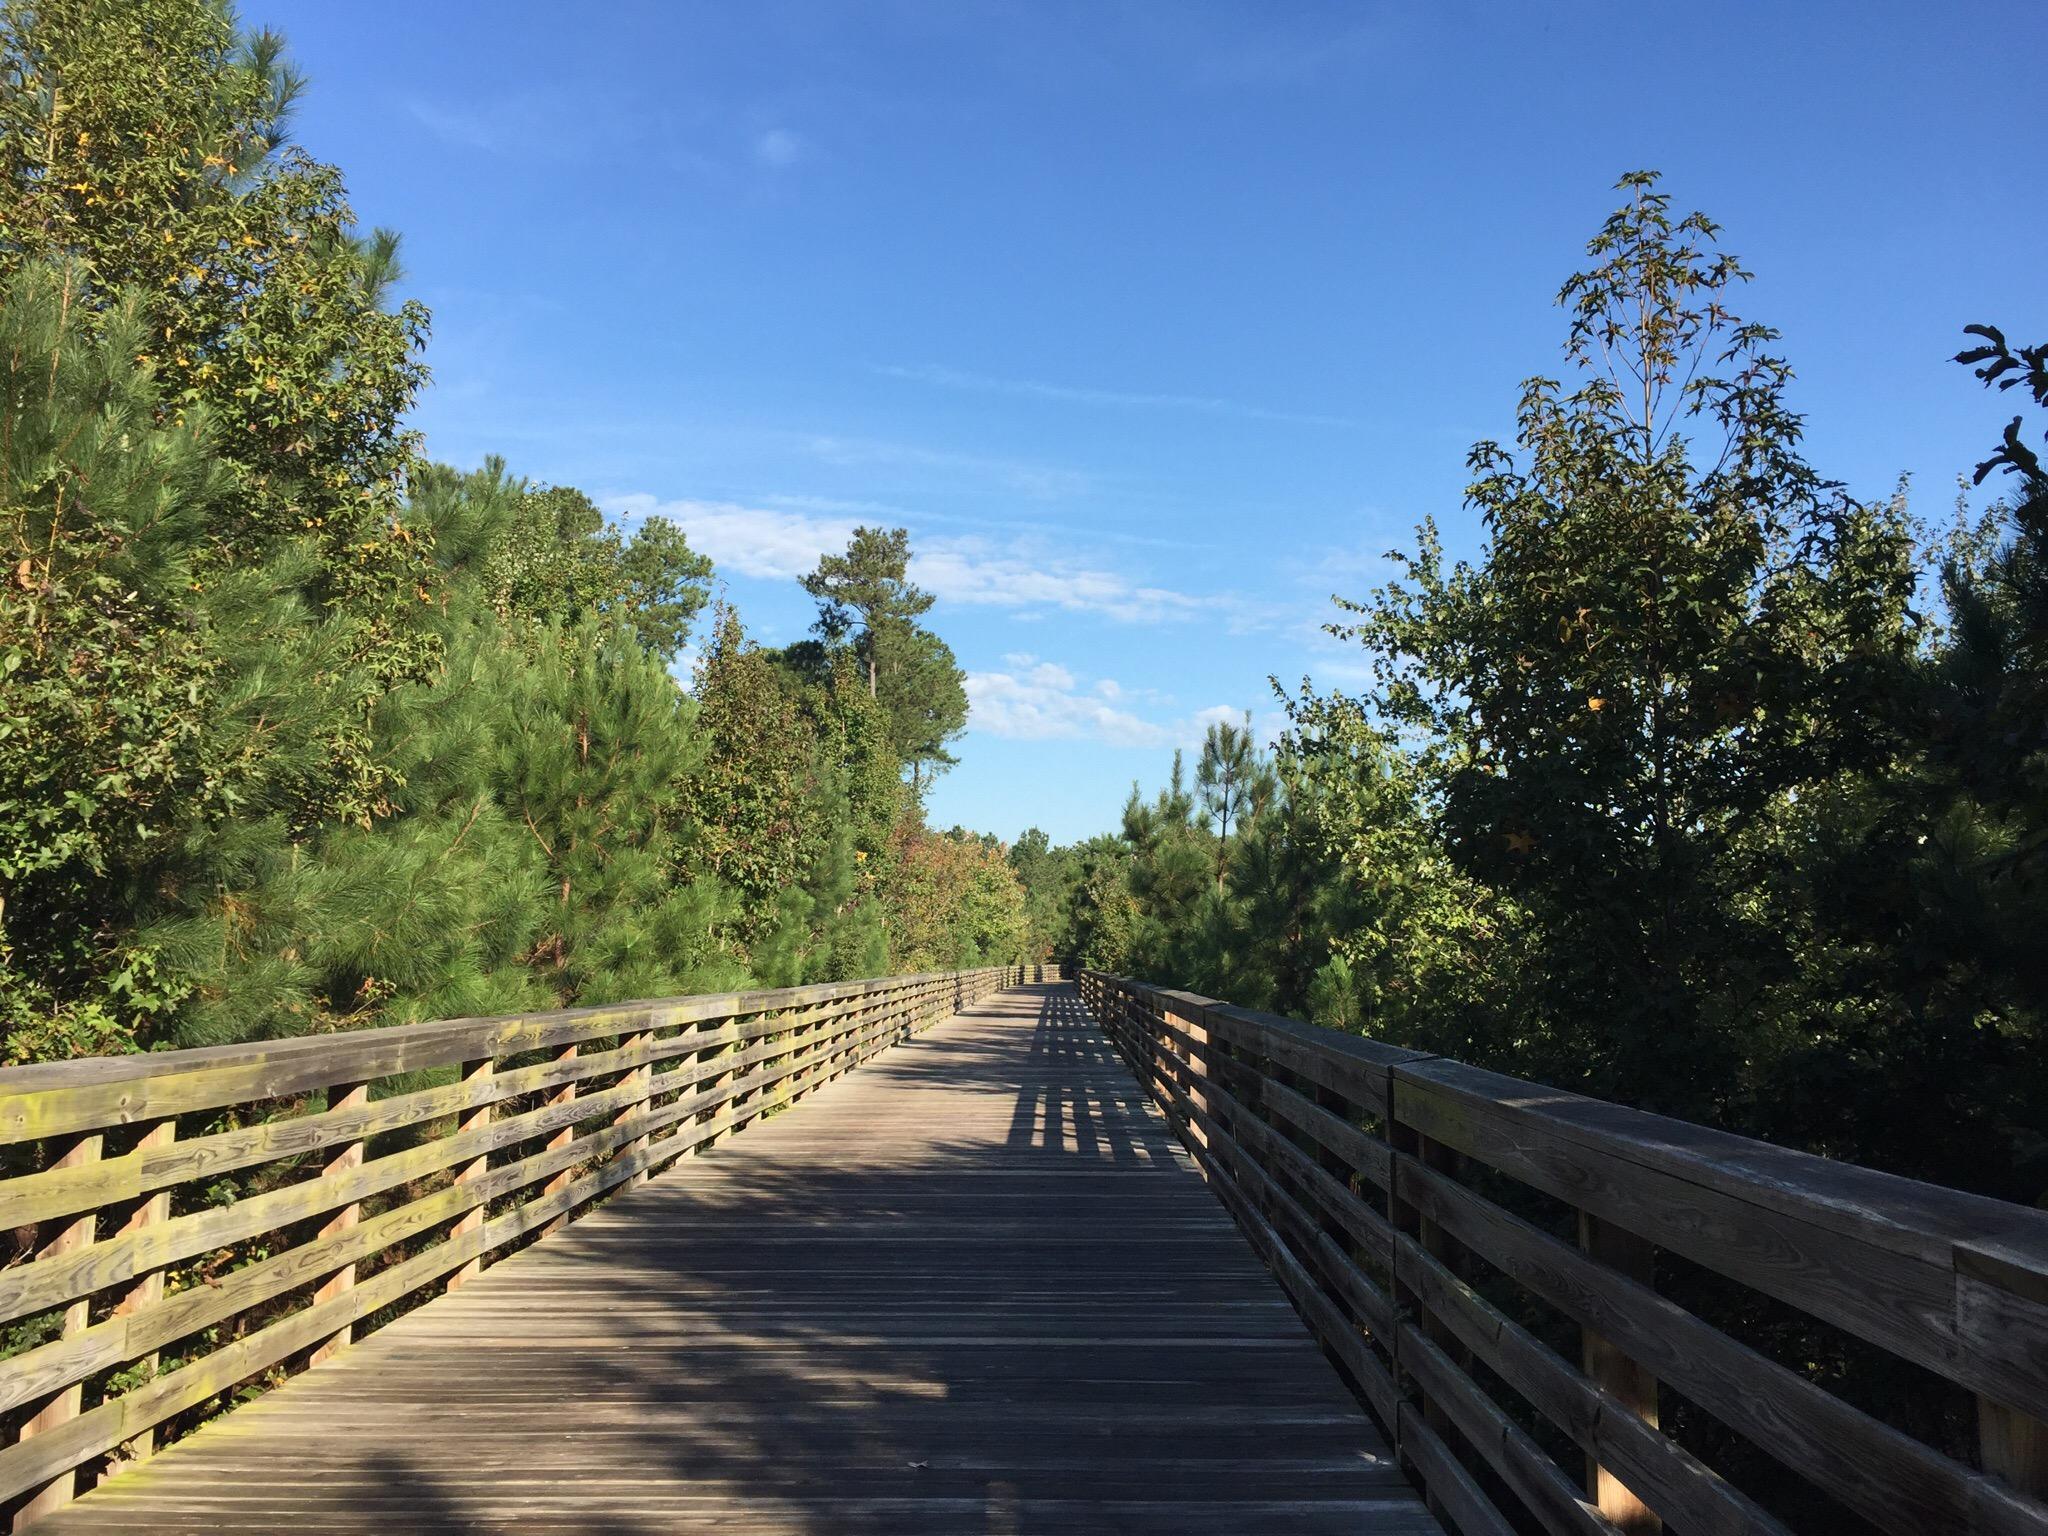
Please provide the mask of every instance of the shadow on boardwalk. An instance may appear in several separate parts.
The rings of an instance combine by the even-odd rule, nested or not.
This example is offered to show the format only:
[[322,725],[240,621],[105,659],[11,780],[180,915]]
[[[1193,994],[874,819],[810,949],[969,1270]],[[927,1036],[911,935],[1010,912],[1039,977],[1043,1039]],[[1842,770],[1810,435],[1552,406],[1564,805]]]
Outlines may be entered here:
[[668,1173],[118,1480],[44,1527],[51,1532],[142,1531],[749,1533],[1297,1532],[1434,1532],[1377,1438],[1068,987],[1036,986],[1007,992],[891,1051],[799,1106]]

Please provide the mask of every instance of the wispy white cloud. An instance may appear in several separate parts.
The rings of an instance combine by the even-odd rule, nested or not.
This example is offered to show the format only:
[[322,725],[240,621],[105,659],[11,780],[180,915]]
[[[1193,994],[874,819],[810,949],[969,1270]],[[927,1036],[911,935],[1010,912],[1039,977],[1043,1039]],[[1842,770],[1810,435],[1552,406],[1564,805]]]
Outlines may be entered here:
[[757,163],[772,170],[784,170],[808,157],[810,146],[804,137],[793,130],[777,127],[761,133],[754,142],[754,157]]
[[[1128,688],[1110,677],[1083,684],[1069,668],[1025,652],[1004,655],[1004,669],[968,672],[965,683],[970,702],[969,730],[1013,740],[1090,740],[1108,745],[1161,750],[1198,747],[1208,726],[1214,721],[1242,722],[1244,709],[1220,703],[1165,721],[1141,714],[1135,706],[1137,697],[1158,698],[1149,690]],[[1262,738],[1270,743],[1271,729]]]
[[758,496],[759,500],[770,506],[810,512],[837,513],[902,520],[917,518],[929,518],[933,514],[913,510],[896,504],[856,498],[844,498],[802,494],[775,493]]
[[429,135],[458,148],[556,163],[583,159],[603,147],[634,143],[665,130],[669,113],[650,109],[648,103],[616,93],[580,89],[558,93],[515,91],[498,96],[465,100],[413,98],[405,104],[409,114]]
[[1345,523],[1355,531],[1341,541],[1303,547],[1279,560],[1277,570],[1297,586],[1329,592],[1335,590],[1357,599],[1399,575],[1399,563],[1389,552],[1414,547],[1414,531],[1387,511],[1372,505],[1345,510]]
[[1183,557],[1191,551],[1212,552],[1214,545],[1184,536],[1157,536],[1138,534],[1123,530],[1038,517],[1025,518],[971,515],[860,498],[765,492],[751,495],[750,499],[771,507],[817,512],[854,514],[871,519],[886,519],[897,524],[960,526],[1047,539],[1068,534],[1092,542],[1168,549]]
[[1205,607],[1205,599],[1168,589],[1136,583],[1118,570],[1086,565],[1062,556],[1049,556],[1024,545],[998,546],[989,540],[962,537],[926,541],[913,556],[912,578],[945,600],[958,603],[1009,608],[1053,609],[1090,613],[1128,623],[1144,624],[1191,616]]
[[988,376],[935,364],[914,365],[873,365],[879,375],[952,389],[985,392],[1079,404],[1129,408],[1178,410],[1230,416],[1242,419],[1339,428],[1354,424],[1330,415],[1279,410],[1215,397],[1170,393],[1133,392],[1055,384],[1042,381]]
[[[1005,671],[969,671],[964,682],[970,705],[970,730],[1012,740],[1094,740],[1115,746],[1164,747],[1173,739],[1169,728],[1116,705],[1093,690],[1080,691],[1071,673],[1056,665],[1040,663]],[[1029,657],[1010,657],[1009,662],[1030,661]]]
[[790,127],[768,123],[741,107],[675,94],[654,99],[617,89],[614,83],[582,80],[561,91],[514,90],[495,95],[413,97],[405,102],[405,111],[425,134],[457,149],[552,164],[582,162],[632,144],[653,162],[683,173],[724,184],[744,177],[779,174],[817,158],[813,139]]
[[1257,36],[1239,36],[1195,61],[1194,83],[1213,86],[1290,87],[1329,73],[1355,73],[1374,64],[1384,65],[1392,55],[1392,27],[1376,19],[1327,30],[1320,26],[1263,29]]
[[[1193,617],[1212,608],[1229,609],[1235,598],[1205,598],[1141,582],[1110,566],[1092,564],[1026,537],[1005,541],[956,535],[920,538],[913,551],[910,578],[946,603],[1008,609],[1018,616],[1048,612],[1082,613],[1140,625]],[[662,501],[643,493],[604,497],[603,506],[630,525],[651,517],[664,517],[682,529],[693,547],[725,569],[756,578],[794,580],[814,569],[821,554],[844,549],[859,521],[852,515],[819,515],[788,508],[697,500]]]
[[810,516],[799,512],[699,500],[662,501],[641,493],[606,498],[605,508],[630,525],[658,516],[679,526],[695,550],[709,557],[718,567],[755,578],[795,580],[814,569],[822,553],[844,549],[857,525],[853,519]]
[[[1172,703],[1151,689],[1135,689],[1110,677],[1082,680],[1071,668],[1022,650],[1005,653],[1000,669],[970,671],[965,678],[972,730],[1012,740],[1092,740],[1115,746],[1155,748],[1197,747],[1209,723],[1243,719],[1243,707],[1217,703],[1165,720],[1143,713]],[[1208,599],[1133,583],[1120,573],[1065,559],[1048,563],[1021,549],[1005,549],[977,539],[926,539],[914,554],[910,577],[945,602],[1004,608],[1012,622],[1031,622],[1052,613],[1085,613],[1126,623],[1189,617],[1231,599]],[[606,509],[629,526],[657,516],[675,522],[696,549],[725,570],[760,579],[793,580],[813,570],[820,555],[845,548],[855,520],[725,502],[660,500],[648,494],[607,497]],[[1260,735],[1271,740],[1271,724]]]
[[989,484],[1036,498],[1049,499],[1082,495],[1093,487],[1093,477],[1081,471],[1053,465],[966,453],[889,441],[814,434],[798,438],[799,448],[818,461],[844,468],[891,468],[934,471],[950,479]]
[[449,105],[416,100],[408,103],[408,111],[414,119],[436,137],[452,144],[479,150],[495,150],[502,139],[502,124],[494,122],[483,112]]

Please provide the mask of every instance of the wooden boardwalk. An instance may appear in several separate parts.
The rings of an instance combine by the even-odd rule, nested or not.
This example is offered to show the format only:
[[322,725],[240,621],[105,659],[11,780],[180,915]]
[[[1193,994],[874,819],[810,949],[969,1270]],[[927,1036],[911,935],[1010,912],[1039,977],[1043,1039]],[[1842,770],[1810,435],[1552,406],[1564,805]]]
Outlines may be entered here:
[[882,1055],[802,1105],[694,1158],[110,1482],[37,1526],[38,1532],[441,1532],[1002,1533],[1112,1531],[1128,1536],[1274,1533],[1400,1536],[1439,1531],[1271,1278],[1066,985],[1008,990]]

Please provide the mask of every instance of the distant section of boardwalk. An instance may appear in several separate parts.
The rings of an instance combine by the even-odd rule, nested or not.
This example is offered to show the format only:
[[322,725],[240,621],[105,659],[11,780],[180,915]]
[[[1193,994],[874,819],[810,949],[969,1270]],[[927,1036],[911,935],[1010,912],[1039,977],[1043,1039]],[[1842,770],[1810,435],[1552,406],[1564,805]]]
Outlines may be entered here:
[[1438,1529],[1307,1332],[1068,986],[1007,991],[875,1059],[799,1106],[693,1159],[182,1442],[38,1525],[38,1532],[543,1533],[1036,1533],[1418,1536]]

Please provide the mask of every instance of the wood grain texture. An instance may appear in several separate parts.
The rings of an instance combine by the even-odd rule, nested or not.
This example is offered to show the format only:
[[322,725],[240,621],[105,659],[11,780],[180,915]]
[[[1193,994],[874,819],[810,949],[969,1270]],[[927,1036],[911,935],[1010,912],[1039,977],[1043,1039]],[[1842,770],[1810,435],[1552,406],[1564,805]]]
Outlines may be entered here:
[[[1660,1387],[1653,1373],[1594,1330],[1582,1329],[1582,1366],[1587,1378],[1600,1390],[1650,1426],[1660,1426]],[[1654,1287],[1654,1247],[1646,1239],[1582,1210],[1578,1213],[1579,1245],[1589,1257],[1647,1287]],[[1629,1488],[1623,1477],[1595,1455],[1590,1455],[1587,1477],[1600,1512],[1630,1536],[1656,1536],[1663,1524],[1653,1508]]]
[[[781,991],[677,999],[503,1020],[476,1020],[295,1042],[274,1062],[268,1044],[0,1070],[0,1103],[35,1104],[38,1123],[103,1114],[116,1087],[120,1123],[140,1104],[181,1102],[251,1070],[273,1075],[280,1062],[318,1089],[236,1106],[220,1118],[163,1119],[115,1140],[131,1150],[109,1159],[100,1132],[46,1137],[26,1161],[46,1166],[0,1182],[0,1209],[37,1216],[16,1241],[41,1231],[32,1259],[0,1269],[0,1318],[45,1312],[24,1330],[47,1338],[0,1362],[0,1412],[30,1406],[12,1443],[0,1447],[0,1505],[23,1521],[68,1497],[80,1468],[101,1482],[155,1447],[156,1427],[261,1374],[266,1386],[315,1363],[531,1237],[551,1232],[598,1200],[780,1109],[1018,974],[1000,967]],[[464,1043],[485,1050],[510,1039],[522,1047],[512,1058],[468,1057],[456,1082],[375,1097],[375,1083],[343,1075],[341,1066],[420,1057]],[[264,1163],[257,1194],[199,1184],[205,1176]],[[645,1026],[607,1039],[591,1031],[623,1017]],[[165,1267],[190,1258],[204,1267],[170,1280]],[[356,1285],[364,1258],[375,1273]]]
[[2015,1498],[2003,1483],[1967,1468],[1873,1418],[1625,1276],[1506,1212],[1403,1154],[1397,1157],[1396,1176],[1403,1195],[1525,1290],[1554,1306],[1582,1326],[1614,1342],[1658,1377],[1881,1530],[1911,1536],[1932,1532],[2000,1533],[2004,1536],[2048,1536],[2040,1507]]
[[[625,1194],[54,1514],[38,1532],[437,1532],[752,1533],[1121,1532],[1136,1536],[1270,1532],[1436,1536],[1437,1529],[1366,1419],[1144,1095],[1062,986],[1012,990],[875,1057],[863,1069]],[[455,1269],[504,1217],[422,1256]],[[765,1092],[720,1111],[736,1119],[777,1101]],[[806,1066],[782,1091],[811,1090],[827,1076]],[[603,1178],[635,1178],[631,1155],[604,1165]],[[698,1138],[723,1122],[691,1119],[673,1134]]]
[[[83,1390],[73,1383],[56,1392],[19,1430],[18,1444],[26,1444],[59,1433],[81,1417]],[[52,1469],[49,1479],[15,1509],[12,1524],[17,1532],[70,1501],[75,1491],[76,1473],[68,1466]],[[40,1263],[89,1250],[94,1244],[97,1218],[89,1212],[65,1224],[35,1256]],[[55,1160],[55,1167],[66,1169],[86,1167],[99,1160],[104,1140],[99,1133],[78,1136]],[[83,1333],[90,1324],[89,1303],[79,1300],[66,1307],[61,1321],[61,1339],[72,1339]]]
[[[1341,1362],[1437,1511],[1451,1523],[1484,1528],[1510,1509],[1516,1526],[1561,1534],[1678,1531],[1729,1536],[1784,1536],[1781,1521],[1662,1432],[1658,1383],[1748,1439],[1866,1528],[1906,1536],[2048,1536],[2048,1214],[1842,1164],[1102,972],[1082,971],[1079,988],[1321,1341]],[[1661,1249],[1836,1326],[1978,1395],[1978,1464],[1949,1439],[1939,1449],[1865,1413],[1829,1390],[1822,1373],[1797,1370],[1658,1294],[1652,1263]],[[1514,1212],[1542,1209],[1511,1182],[1565,1204],[1580,1226],[1576,1244]],[[1516,1318],[1578,1327],[1581,1346],[1571,1362]],[[1553,1430],[1586,1453],[1583,1475]]]

